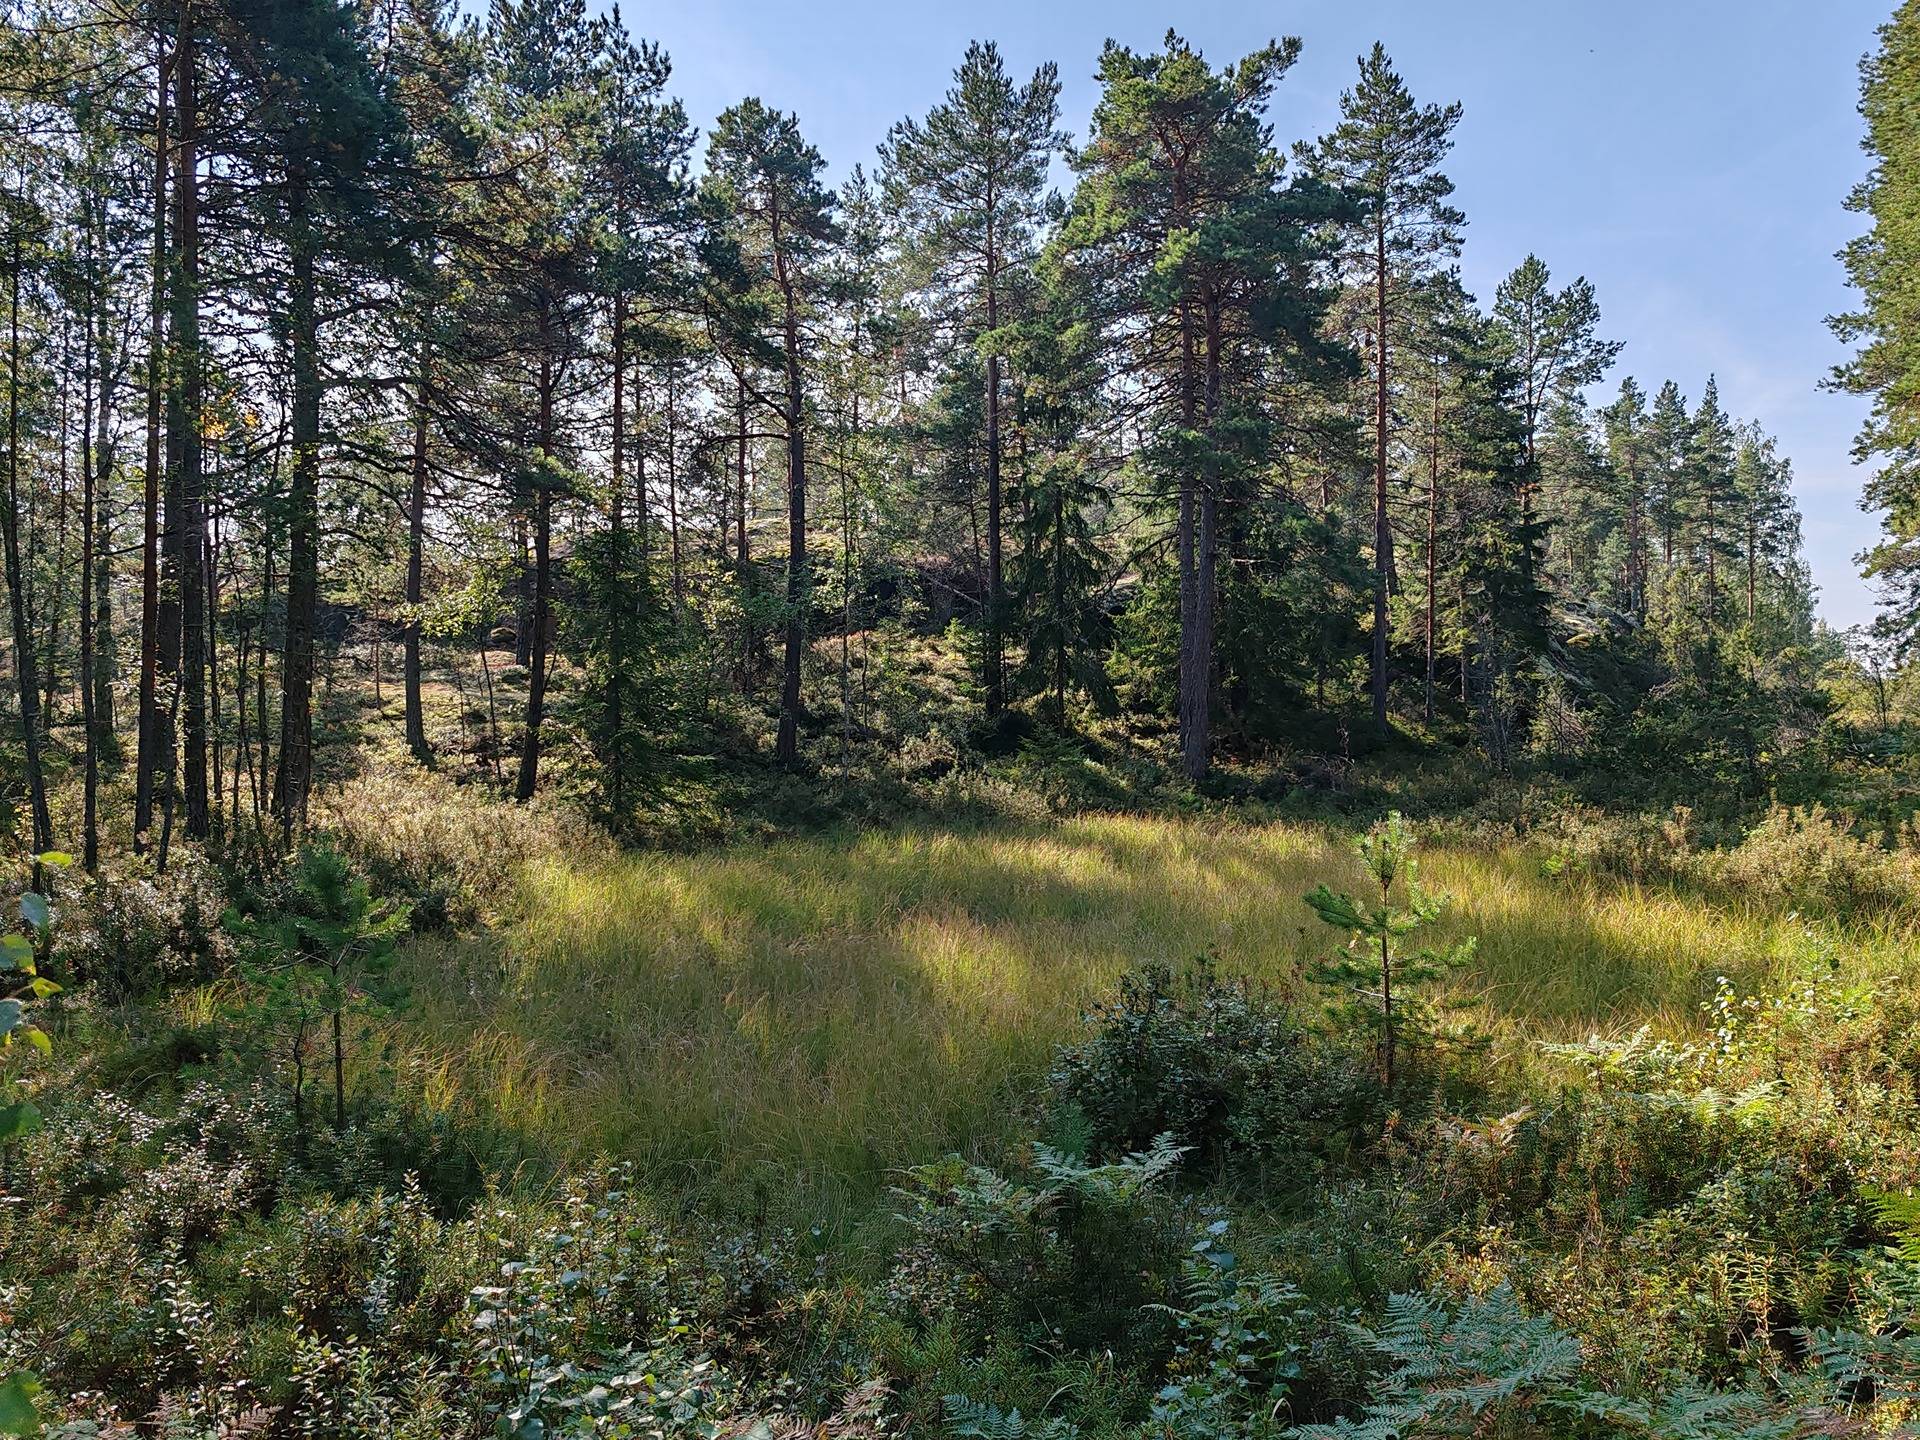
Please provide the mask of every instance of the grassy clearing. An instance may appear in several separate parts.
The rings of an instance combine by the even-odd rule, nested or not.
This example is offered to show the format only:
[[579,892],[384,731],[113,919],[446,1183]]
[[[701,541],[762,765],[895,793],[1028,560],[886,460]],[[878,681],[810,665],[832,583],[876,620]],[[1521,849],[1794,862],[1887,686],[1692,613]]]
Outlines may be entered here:
[[[421,940],[408,961],[418,1002],[402,1034],[410,1070],[436,1104],[484,1111],[562,1159],[604,1149],[631,1157],[673,1188],[760,1202],[781,1195],[819,1216],[870,1193],[887,1168],[1012,1135],[1018,1106],[1086,1003],[1135,963],[1217,950],[1224,969],[1292,987],[1301,963],[1330,940],[1299,898],[1318,880],[1350,881],[1356,871],[1344,834],[1313,827],[1094,816],[1040,826],[906,832],[734,848],[694,856],[545,854],[519,875],[518,919],[492,935]],[[1719,974],[1751,987],[1803,960],[1817,937],[1795,917],[1711,905],[1677,893],[1548,876],[1530,851],[1433,848],[1426,877],[1457,897],[1445,929],[1481,937],[1476,968],[1461,982],[1511,1055],[1526,1055],[1533,1040],[1650,1024],[1677,1033],[1693,1028]],[[1870,967],[1897,962],[1896,940],[1857,937],[1848,952]]]

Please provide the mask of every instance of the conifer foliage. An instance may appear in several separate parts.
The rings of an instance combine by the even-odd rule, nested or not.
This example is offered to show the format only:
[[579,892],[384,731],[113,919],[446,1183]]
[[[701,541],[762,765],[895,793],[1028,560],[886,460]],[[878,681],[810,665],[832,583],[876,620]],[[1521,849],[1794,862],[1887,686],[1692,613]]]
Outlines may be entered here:
[[133,843],[162,865],[177,842],[254,832],[293,852],[327,768],[342,660],[397,686],[408,755],[528,800],[559,787],[625,827],[685,775],[887,767],[917,720],[899,715],[899,658],[957,640],[964,737],[982,755],[1111,739],[1153,751],[1188,785],[1295,750],[1340,755],[1417,738],[1517,759],[1598,762],[1649,778],[1647,695],[1685,676],[1702,701],[1691,744],[1742,735],[1738,783],[1756,790],[1799,690],[1764,655],[1817,640],[1786,459],[1756,422],[1729,414],[1715,385],[1621,383],[1610,405],[1590,399],[1622,353],[1590,284],[1526,255],[1490,298],[1469,294],[1453,266],[1467,232],[1445,171],[1462,110],[1418,98],[1380,45],[1365,54],[1323,138],[1275,134],[1274,105],[1304,48],[1289,36],[1230,59],[1170,31],[1156,49],[1105,48],[1085,129],[1073,134],[1054,62],[1016,66],[986,39],[964,49],[940,98],[880,136],[872,171],[816,149],[804,118],[749,96],[713,119],[698,149],[665,52],[581,0],[499,0],[480,18],[439,2],[30,0],[8,29],[0,103],[10,162],[0,181],[0,505],[19,784],[39,850],[55,841],[48,777],[72,761],[91,787],[77,850],[95,864],[128,753]]

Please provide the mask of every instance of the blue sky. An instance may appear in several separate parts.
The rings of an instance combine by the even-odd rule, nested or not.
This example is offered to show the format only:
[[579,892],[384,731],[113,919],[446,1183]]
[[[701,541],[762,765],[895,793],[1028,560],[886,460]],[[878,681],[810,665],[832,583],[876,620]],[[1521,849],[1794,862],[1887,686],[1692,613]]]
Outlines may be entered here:
[[1449,171],[1469,221],[1463,267],[1468,284],[1486,302],[1501,275],[1533,250],[1561,281],[1583,273],[1595,282],[1607,334],[1627,344],[1607,391],[1630,372],[1649,390],[1672,376],[1693,403],[1711,371],[1729,411],[1765,423],[1792,459],[1823,614],[1837,626],[1868,618],[1873,602],[1851,559],[1876,532],[1856,503],[1861,478],[1848,453],[1864,404],[1819,388],[1842,352],[1822,321],[1851,302],[1834,253],[1857,228],[1841,201],[1867,164],[1858,147],[1857,68],[1892,0],[1296,0],[1295,4],[1058,0],[794,4],[791,0],[695,0],[674,6],[622,6],[630,30],[663,43],[674,61],[675,89],[700,125],[746,94],[795,112],[838,176],[872,156],[888,125],[938,97],[969,38],[994,38],[1017,72],[1049,58],[1060,64],[1064,123],[1082,136],[1094,97],[1093,69],[1104,38],[1154,47],[1170,24],[1219,63],[1282,33],[1301,36],[1304,56],[1281,87],[1271,117],[1283,142],[1327,129],[1360,51],[1381,39],[1418,98],[1465,104]]

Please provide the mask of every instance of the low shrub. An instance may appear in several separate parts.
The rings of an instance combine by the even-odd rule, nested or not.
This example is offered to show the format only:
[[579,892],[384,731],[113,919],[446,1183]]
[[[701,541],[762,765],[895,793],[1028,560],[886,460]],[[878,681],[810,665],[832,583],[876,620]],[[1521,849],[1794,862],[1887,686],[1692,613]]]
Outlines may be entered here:
[[1085,1039],[1060,1051],[1049,1076],[1055,1102],[1083,1119],[1090,1153],[1107,1157],[1140,1150],[1163,1134],[1203,1163],[1308,1164],[1295,1178],[1308,1179],[1313,1163],[1343,1154],[1364,1135],[1377,1132],[1385,1098],[1360,1058],[1313,1035],[1269,989],[1249,981],[1223,978],[1209,957],[1178,967],[1152,964],[1122,979],[1117,994],[1087,1014]]
[[406,902],[426,925],[463,922],[495,915],[513,900],[517,880],[529,860],[605,849],[609,842],[573,811],[475,802],[474,796],[449,779],[397,764],[371,770],[315,798],[315,821],[367,875],[377,895]]
[[54,897],[62,920],[55,968],[74,982],[87,986],[95,1003],[118,1005],[172,986],[207,981],[225,972],[234,950],[220,923],[227,896],[223,878],[214,865],[194,851],[177,853],[164,874],[139,861],[110,862],[94,877],[72,870],[58,880]]
[[1920,872],[1910,854],[1892,850],[1861,837],[1844,818],[1817,805],[1804,809],[1774,806],[1735,848],[1702,857],[1703,879],[1762,904],[1848,920],[1869,922],[1920,918]]

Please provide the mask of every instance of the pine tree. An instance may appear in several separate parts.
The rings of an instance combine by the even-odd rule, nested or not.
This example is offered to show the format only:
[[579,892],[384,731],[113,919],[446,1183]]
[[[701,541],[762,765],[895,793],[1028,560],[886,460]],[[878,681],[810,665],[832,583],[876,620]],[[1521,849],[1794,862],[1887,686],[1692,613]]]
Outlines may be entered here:
[[1363,290],[1373,385],[1374,494],[1373,503],[1374,590],[1371,689],[1375,726],[1384,733],[1387,723],[1388,677],[1388,603],[1394,544],[1389,505],[1389,451],[1392,439],[1392,349],[1411,287],[1441,259],[1458,252],[1464,215],[1446,202],[1454,187],[1438,168],[1450,149],[1461,106],[1418,105],[1379,43],[1359,62],[1359,81],[1341,96],[1342,122],[1306,155],[1324,177],[1343,188],[1357,209],[1346,230],[1339,264],[1356,290]]
[[592,203],[603,72],[600,36],[585,14],[583,0],[495,0],[484,40],[490,116],[488,156],[502,177],[485,195],[485,239],[469,255],[486,279],[469,315],[470,345],[493,357],[494,414],[468,418],[481,431],[504,483],[524,560],[516,641],[529,671],[514,795],[531,800],[538,786],[553,638],[553,523],[556,503],[577,489],[576,443],[568,431],[568,402],[590,360],[597,220]]
[[[1471,938],[1444,948],[1406,949],[1407,937],[1438,922],[1449,897],[1427,891],[1420,884],[1414,832],[1397,810],[1355,842],[1354,848],[1374,889],[1361,899],[1321,884],[1304,898],[1322,922],[1351,936],[1347,950],[1317,965],[1311,978],[1334,989],[1333,1014],[1374,1036],[1382,1084],[1391,1090],[1396,1081],[1401,1049],[1430,1041],[1434,1004],[1423,991],[1470,961],[1476,945]],[[1396,902],[1396,886],[1405,903]]]
[[1618,537],[1621,554],[1619,585],[1625,611],[1639,619],[1645,619],[1649,557],[1647,531],[1650,489],[1649,424],[1644,393],[1631,375],[1622,380],[1616,399],[1600,412],[1610,468],[1613,508],[1619,523]]
[[1522,493],[1522,523],[1531,523],[1537,506],[1536,492],[1541,483],[1537,446],[1543,419],[1550,415],[1555,404],[1599,380],[1618,355],[1622,345],[1598,339],[1599,310],[1592,285],[1583,275],[1558,291],[1552,289],[1550,272],[1543,262],[1531,253],[1497,288],[1493,315],[1511,349],[1512,361],[1520,376],[1526,464],[1534,471]]
[[1179,595],[1178,710],[1183,770],[1190,780],[1202,780],[1210,766],[1221,501],[1265,451],[1265,433],[1251,405],[1262,335],[1290,281],[1280,254],[1297,248],[1305,221],[1279,186],[1279,161],[1262,117],[1274,87],[1299,55],[1297,39],[1275,42],[1218,71],[1171,31],[1160,55],[1140,55],[1110,42],[1101,59],[1101,92],[1088,145],[1072,157],[1081,180],[1060,240],[1088,287],[1121,366],[1142,382],[1152,375],[1163,400],[1155,409],[1146,463],[1174,493],[1174,543]]
[[1792,496],[1792,468],[1790,462],[1778,454],[1775,439],[1765,434],[1757,422],[1750,422],[1737,430],[1731,488],[1737,514],[1744,579],[1744,618],[1750,626],[1756,621],[1766,581],[1787,581],[1799,560],[1800,518]]
[[248,282],[282,314],[289,375],[291,476],[286,496],[286,619],[281,668],[281,725],[273,797],[285,841],[304,824],[312,777],[312,703],[321,558],[321,482],[328,392],[342,383],[326,368],[322,345],[339,297],[403,262],[408,249],[392,194],[402,183],[410,147],[405,127],[354,13],[324,0],[225,0],[214,40],[248,89],[253,129],[246,139],[246,158],[263,182],[252,191],[256,227],[271,249]]
[[1889,630],[1906,649],[1920,636],[1920,303],[1910,279],[1920,265],[1920,43],[1920,0],[1902,0],[1891,19],[1879,29],[1879,49],[1862,63],[1860,109],[1867,128],[1862,144],[1873,163],[1868,175],[1848,196],[1848,209],[1868,217],[1870,228],[1840,252],[1850,281],[1861,293],[1861,306],[1830,321],[1840,340],[1858,347],[1854,358],[1834,371],[1833,384],[1847,391],[1873,398],[1873,412],[1855,442],[1856,461],[1879,456],[1880,468],[1863,489],[1862,508],[1881,511],[1883,539],[1866,554],[1866,574],[1879,585]]
[[1719,403],[1716,379],[1710,376],[1689,426],[1685,455],[1686,493],[1703,587],[1703,620],[1709,626],[1717,625],[1720,615],[1721,567],[1733,554],[1735,491],[1733,426]]
[[[27,560],[21,540],[23,524],[22,481],[36,378],[31,372],[25,303],[43,259],[48,227],[47,216],[24,194],[0,188],[0,264],[4,264],[6,330],[4,358],[7,381],[4,418],[6,453],[5,494],[0,499],[0,527],[13,645],[13,656],[23,758],[34,853],[52,849],[53,837],[42,753],[46,737],[40,712],[39,672],[28,594]],[[18,167],[22,178],[27,168],[23,158]]]
[[907,261],[921,279],[928,302],[980,348],[984,357],[983,440],[986,499],[986,582],[982,680],[987,714],[996,716],[1005,705],[1004,634],[1007,623],[1003,552],[1003,391],[1004,327],[1015,318],[1009,301],[1023,288],[1043,210],[1043,191],[1051,158],[1066,142],[1058,127],[1059,82],[1054,64],[1041,65],[1023,86],[1013,83],[994,44],[970,43],[945,99],[921,123],[908,118],[894,125],[881,149],[883,189],[906,229]]
[[784,661],[775,759],[784,766],[798,764],[803,663],[813,580],[807,538],[808,460],[807,343],[815,309],[829,280],[828,254],[838,240],[832,192],[821,183],[822,157],[801,135],[797,119],[750,98],[722,113],[714,128],[708,151],[708,196],[721,217],[708,254],[722,281],[714,292],[730,336],[756,363],[778,371],[782,383],[778,391],[754,388],[759,402],[779,418],[785,441],[788,532]]
[[1690,507],[1689,475],[1685,460],[1691,440],[1691,425],[1685,400],[1676,383],[1668,379],[1655,394],[1645,432],[1651,514],[1659,540],[1663,578],[1670,581],[1678,562],[1676,551]]

